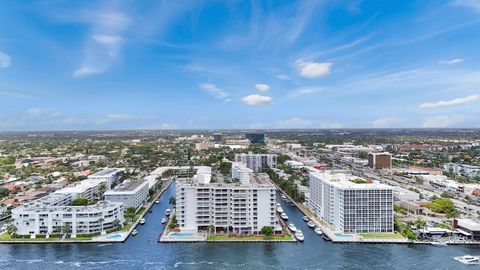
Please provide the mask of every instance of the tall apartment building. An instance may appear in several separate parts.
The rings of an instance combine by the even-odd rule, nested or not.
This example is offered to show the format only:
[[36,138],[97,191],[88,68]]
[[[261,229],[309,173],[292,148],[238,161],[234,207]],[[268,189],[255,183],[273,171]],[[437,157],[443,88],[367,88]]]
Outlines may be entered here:
[[176,218],[182,231],[193,232],[201,230],[207,231],[212,225],[216,233],[220,231],[241,234],[252,234],[259,233],[264,226],[272,226],[276,232],[281,230],[275,211],[276,197],[275,188],[266,173],[254,174],[244,166],[240,165],[234,167],[233,177],[238,177],[244,180],[231,183],[219,178],[212,181],[210,167],[197,168],[196,173],[193,178],[177,178],[176,191]]
[[64,194],[54,193],[36,200],[22,205],[12,210],[13,225],[17,228],[17,234],[22,235],[31,235],[32,238],[38,235],[48,235],[61,232],[66,225],[68,225],[73,239],[77,234],[96,233],[112,228],[116,219],[121,223],[124,223],[123,207],[123,203],[101,201],[94,205],[80,206],[70,206],[73,197],[67,193]]
[[100,178],[98,179],[86,179],[80,182],[73,186],[66,187],[59,190],[55,191],[55,193],[60,194],[67,194],[71,195],[72,199],[85,198],[83,199],[91,200],[100,198],[103,196],[102,192],[107,191],[105,190],[110,189],[109,180],[104,178]]
[[386,152],[381,152],[383,153],[369,153],[368,156],[368,166],[375,169],[384,169],[386,168],[391,169],[392,165],[392,163],[391,159],[392,155],[390,153]]
[[223,138],[223,137],[222,133],[213,133],[213,142],[218,144],[222,142]]
[[97,180],[106,180],[108,184],[107,190],[108,189],[110,189],[112,184],[117,183],[120,179],[120,173],[126,170],[123,168],[106,168],[102,170],[89,176],[88,175],[88,179]]
[[380,233],[393,232],[394,228],[393,213],[393,188],[383,184],[373,183],[361,178],[336,171],[310,171],[310,197],[308,201],[308,206],[312,212],[339,231],[347,233]]
[[454,163],[445,163],[443,166],[445,171],[454,173],[454,174],[468,177],[473,178],[477,176],[480,176],[480,167],[471,165]]
[[121,184],[116,187],[112,190],[109,190],[104,193],[104,197],[105,201],[118,202],[123,203],[125,209],[132,207],[136,209],[140,208],[143,204],[147,202],[149,194],[149,186],[148,181],[137,179],[129,179],[131,180],[126,180]]
[[255,172],[258,172],[267,167],[274,168],[276,167],[277,163],[277,155],[275,154],[254,154],[250,152],[251,153],[246,153],[236,154],[235,157],[235,162],[244,163],[247,167],[251,169]]

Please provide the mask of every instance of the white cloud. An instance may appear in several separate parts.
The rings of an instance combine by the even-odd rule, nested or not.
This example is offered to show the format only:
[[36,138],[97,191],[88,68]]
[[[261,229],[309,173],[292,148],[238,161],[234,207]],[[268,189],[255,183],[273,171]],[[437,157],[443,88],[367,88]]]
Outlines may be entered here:
[[10,56],[2,52],[0,52],[0,68],[5,68],[9,67],[11,63],[11,59]]
[[470,117],[465,115],[436,115],[438,116],[433,116],[425,118],[422,124],[422,127],[427,128],[437,128],[454,127],[467,121],[470,120]]
[[272,97],[268,96],[263,96],[255,94],[247,96],[246,96],[241,99],[243,102],[249,105],[261,105],[268,104],[272,103]]
[[287,75],[283,74],[279,74],[279,75],[274,76],[278,79],[283,80],[290,80],[290,77]]
[[332,123],[326,122],[321,125],[321,128],[334,129],[338,129],[345,128],[345,125],[341,123]]
[[294,90],[294,91],[289,93],[288,96],[288,98],[296,98],[300,97],[317,93],[323,90],[320,88],[299,88],[301,89]]
[[92,37],[95,41],[106,48],[110,57],[115,57],[115,56],[118,52],[121,45],[123,41],[123,38],[119,36],[101,34],[97,34]]
[[300,75],[307,78],[317,78],[325,76],[330,74],[331,72],[331,68],[332,64],[330,63],[322,63],[310,61],[304,61],[300,59],[296,61],[296,64],[300,72]]
[[454,0],[454,5],[459,6],[470,8],[475,10],[476,11],[480,12],[480,1],[476,0],[456,0],[455,2]]
[[451,65],[462,63],[464,60],[465,59],[456,58],[453,59],[441,61],[438,63],[442,64],[446,64]]
[[266,92],[270,90],[270,86],[266,84],[261,83],[257,83],[256,85],[255,83],[255,88],[258,90],[262,92]]
[[74,71],[73,76],[76,78],[80,78],[86,76],[98,74],[102,73],[106,70],[103,68],[99,68],[101,69],[85,66]]
[[276,123],[278,128],[287,128],[285,129],[292,128],[301,128],[310,127],[313,125],[313,121],[305,119],[299,118],[294,118],[296,117],[289,119],[285,120],[281,120]]
[[404,118],[396,117],[383,117],[385,118],[380,118],[373,121],[372,123],[373,127],[382,128],[386,128],[391,127],[395,125],[399,124],[405,121],[405,119]]
[[230,97],[229,99],[229,94],[216,86],[216,85],[208,83],[204,83],[199,85],[199,87],[203,90],[204,90],[214,97],[218,99],[222,99],[226,103],[231,101]]
[[107,124],[108,123],[120,121],[128,121],[137,120],[141,118],[141,117],[133,115],[127,114],[107,114],[102,118],[97,121],[96,122],[97,125]]
[[472,95],[464,97],[445,101],[441,101],[430,103],[424,103],[419,106],[419,108],[424,109],[434,109],[446,107],[456,106],[466,104],[474,101],[478,99],[479,95]]

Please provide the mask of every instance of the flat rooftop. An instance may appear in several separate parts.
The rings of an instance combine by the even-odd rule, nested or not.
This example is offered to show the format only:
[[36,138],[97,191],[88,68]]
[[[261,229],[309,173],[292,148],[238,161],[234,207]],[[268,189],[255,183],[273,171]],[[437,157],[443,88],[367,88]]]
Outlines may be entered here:
[[116,192],[126,192],[124,191],[130,192],[135,190],[140,186],[147,182],[143,179],[128,179],[130,180],[126,180],[120,184],[121,185],[116,186],[114,190],[110,190],[105,193],[106,194],[108,194]]
[[[375,182],[368,182],[368,180],[360,177],[345,173],[345,171],[328,171],[310,170],[310,173],[316,177],[316,178],[321,179],[325,182],[340,189],[376,189],[393,190],[392,186],[387,185]],[[365,183],[355,183],[356,179],[360,182],[367,182]]]

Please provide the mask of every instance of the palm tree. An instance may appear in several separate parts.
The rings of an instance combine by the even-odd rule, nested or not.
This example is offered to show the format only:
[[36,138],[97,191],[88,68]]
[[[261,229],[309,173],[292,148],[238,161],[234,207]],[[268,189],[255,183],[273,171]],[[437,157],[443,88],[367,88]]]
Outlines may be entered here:
[[101,232],[103,232],[103,222],[106,221],[102,218],[101,218],[96,222],[99,222],[101,226]]
[[62,227],[63,234],[66,236],[71,229],[71,226],[68,224],[64,224]]
[[121,224],[120,220],[116,219],[115,219],[112,224],[115,229],[119,228],[121,225]]

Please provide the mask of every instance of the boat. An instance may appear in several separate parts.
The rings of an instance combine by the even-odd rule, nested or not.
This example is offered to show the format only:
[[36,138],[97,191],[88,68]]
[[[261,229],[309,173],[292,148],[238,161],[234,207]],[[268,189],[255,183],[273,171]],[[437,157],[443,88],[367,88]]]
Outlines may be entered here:
[[303,216],[303,220],[306,222],[308,222],[310,219],[309,220],[308,216]]
[[288,218],[287,214],[283,213],[279,216],[284,220],[288,220]]
[[324,234],[322,234],[322,238],[326,241],[331,241],[331,239],[327,236]]
[[158,204],[161,202],[158,200],[156,200],[155,203]]
[[138,231],[135,229],[134,229],[131,234],[133,235],[131,236],[134,236],[138,234]]
[[297,229],[293,223],[292,223],[288,225],[288,229],[293,232],[295,232],[293,233],[297,232]]
[[282,199],[286,199],[287,198],[283,193],[281,196]]
[[139,225],[144,225],[145,223],[145,218],[141,218],[139,222],[141,224]]
[[314,228],[316,229],[314,230],[317,235],[321,236],[323,233],[321,229],[317,227],[318,228]]
[[282,204],[278,203],[276,205],[277,209],[279,207],[281,207],[281,205]]
[[444,242],[438,241],[433,241],[429,243],[431,244],[431,245],[439,247],[446,246],[448,245]]
[[152,213],[154,211],[150,209],[149,212],[150,213]]
[[284,212],[283,208],[279,206],[279,207],[276,208],[276,211],[281,214],[282,213]]
[[166,209],[165,214],[167,216],[169,216],[171,213],[171,209]]
[[313,228],[311,229],[315,228],[316,224],[312,221],[310,220],[307,224],[309,228]]
[[294,206],[296,205],[292,202],[290,202],[291,207],[292,206]]
[[166,217],[165,219],[164,217],[161,221],[162,224],[165,224],[167,221]]
[[464,255],[465,256],[460,256],[454,257],[454,259],[464,264],[472,265],[477,264],[477,265],[480,264],[480,261],[478,256]]
[[299,230],[294,234],[296,235],[294,235],[297,240],[301,242],[305,241],[304,240],[304,236],[302,231],[300,230]]

